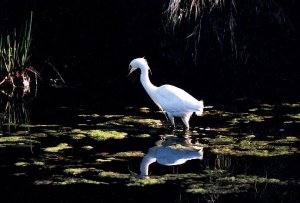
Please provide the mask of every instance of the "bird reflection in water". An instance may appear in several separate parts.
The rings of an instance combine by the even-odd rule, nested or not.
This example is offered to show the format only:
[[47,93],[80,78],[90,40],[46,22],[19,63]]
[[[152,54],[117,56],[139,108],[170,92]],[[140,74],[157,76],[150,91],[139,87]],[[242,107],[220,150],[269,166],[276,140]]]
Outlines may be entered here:
[[140,178],[148,178],[149,172],[149,167],[152,163],[156,162],[163,165],[169,166],[180,165],[185,163],[186,161],[194,159],[198,159],[203,160],[203,147],[197,146],[191,143],[191,140],[189,136],[184,137],[170,137],[161,140],[157,142],[155,146],[149,149],[147,154],[144,156],[140,165]]

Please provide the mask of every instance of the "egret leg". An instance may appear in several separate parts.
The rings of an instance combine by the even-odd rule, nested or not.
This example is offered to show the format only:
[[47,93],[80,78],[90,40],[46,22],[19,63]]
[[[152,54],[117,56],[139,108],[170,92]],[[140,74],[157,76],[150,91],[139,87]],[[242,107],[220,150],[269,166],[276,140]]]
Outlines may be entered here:
[[175,127],[175,121],[173,116],[169,114],[167,114],[170,121],[173,127],[174,129]]
[[185,116],[180,118],[182,119],[182,120],[186,128],[186,130],[189,130],[189,122],[190,116]]

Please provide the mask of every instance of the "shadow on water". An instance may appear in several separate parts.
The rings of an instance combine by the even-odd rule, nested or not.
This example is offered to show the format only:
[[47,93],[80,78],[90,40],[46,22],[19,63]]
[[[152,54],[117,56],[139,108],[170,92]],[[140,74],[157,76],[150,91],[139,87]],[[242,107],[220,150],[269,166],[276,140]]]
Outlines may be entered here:
[[[103,113],[85,106],[76,107],[67,105],[48,107],[50,109],[34,109],[31,104],[31,99],[2,96],[0,102],[1,106],[0,113],[1,124],[0,139],[0,178],[1,202],[21,201],[26,202],[71,202],[75,201],[96,202],[124,201],[129,202],[274,202],[299,202],[299,157],[300,103],[263,104],[259,103],[245,105],[246,101],[236,101],[235,106],[207,106],[203,118],[192,118],[191,123],[192,129],[188,132],[183,132],[183,126],[179,125],[175,131],[168,130],[169,125],[162,113],[146,107],[138,108],[127,108],[120,112]],[[51,117],[58,119],[47,119]]]

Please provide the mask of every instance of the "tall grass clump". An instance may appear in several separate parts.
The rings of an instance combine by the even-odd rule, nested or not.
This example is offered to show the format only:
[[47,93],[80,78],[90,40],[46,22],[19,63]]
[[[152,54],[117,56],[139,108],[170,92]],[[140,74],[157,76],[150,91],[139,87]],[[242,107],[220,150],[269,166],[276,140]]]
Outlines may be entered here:
[[[188,0],[169,0],[166,5],[164,22],[165,26],[169,32],[185,38],[189,46],[193,47],[194,59],[196,59],[198,51],[201,46],[205,49],[214,47],[216,53],[216,46],[224,57],[224,53],[229,53],[234,60],[240,58],[246,62],[248,54],[245,52],[252,51],[254,40],[257,42],[263,42],[269,40],[262,33],[269,29],[271,35],[273,28],[276,32],[278,27],[285,32],[291,27],[288,19],[280,5],[274,0]],[[206,43],[209,45],[202,45]]]
[[29,67],[30,53],[30,49],[32,38],[31,34],[32,30],[32,24],[33,12],[31,12],[29,19],[26,20],[25,24],[18,34],[17,29],[13,30],[12,34],[4,34],[0,33],[0,75],[3,78],[9,78],[5,80],[13,80],[14,74],[18,71],[22,75],[27,71],[33,70],[33,68]]

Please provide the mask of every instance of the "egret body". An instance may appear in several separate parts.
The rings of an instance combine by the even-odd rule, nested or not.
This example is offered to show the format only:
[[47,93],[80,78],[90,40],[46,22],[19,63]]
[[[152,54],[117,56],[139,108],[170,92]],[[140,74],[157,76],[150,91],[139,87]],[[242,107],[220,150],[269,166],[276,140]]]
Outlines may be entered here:
[[203,115],[203,109],[204,107],[203,100],[198,100],[185,91],[181,89],[171,85],[163,85],[158,87],[152,84],[149,78],[149,72],[150,68],[145,58],[136,58],[130,62],[129,66],[130,74],[135,70],[140,69],[141,71],[140,77],[140,81],[144,88],[147,93],[158,107],[163,111],[166,112],[168,117],[174,128],[175,128],[175,124],[174,117],[179,117],[183,122],[186,128],[189,129],[189,122],[191,115],[195,112],[197,116]]

